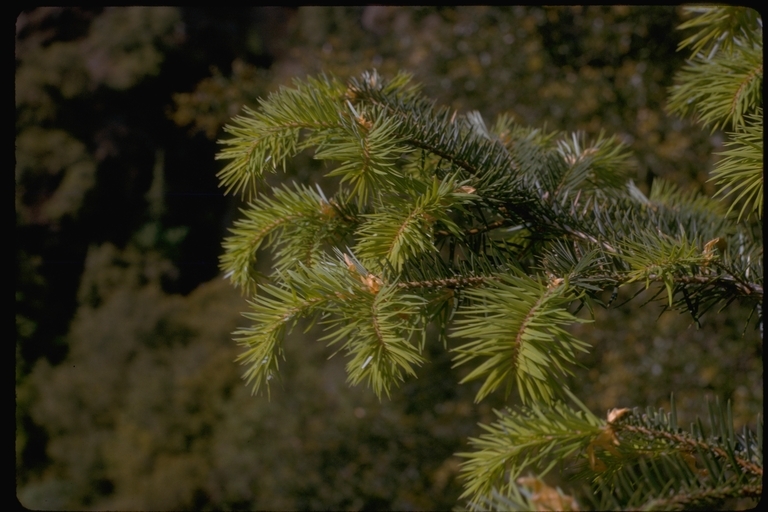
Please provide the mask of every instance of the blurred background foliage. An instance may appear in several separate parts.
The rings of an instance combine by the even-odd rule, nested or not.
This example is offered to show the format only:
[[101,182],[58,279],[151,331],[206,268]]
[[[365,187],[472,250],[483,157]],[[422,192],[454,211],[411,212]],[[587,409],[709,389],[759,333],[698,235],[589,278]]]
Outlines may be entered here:
[[[317,330],[290,339],[279,385],[268,400],[250,395],[233,360],[239,351],[229,334],[243,323],[244,299],[217,274],[220,244],[237,213],[237,199],[223,197],[217,186],[216,139],[231,116],[292,79],[324,71],[343,78],[374,67],[389,76],[402,69],[412,72],[426,94],[459,110],[478,109],[488,120],[505,111],[523,123],[551,129],[618,134],[635,152],[636,182],[645,191],[656,176],[713,194],[707,179],[722,138],[665,112],[667,90],[686,55],[678,53],[680,10],[667,7],[487,7],[427,8],[373,6],[278,8],[38,8],[20,13],[16,25],[16,496],[26,507],[38,509],[451,509],[461,491],[455,452],[466,450],[466,438],[481,433],[477,423],[492,421],[492,408],[508,403],[499,395],[475,406],[473,386],[457,386],[461,377],[438,342],[429,348],[432,362],[381,404],[368,389],[347,387],[342,361],[316,342]],[[641,305],[642,296],[621,307],[595,311],[597,322],[576,327],[578,337],[595,345],[571,386],[597,414],[612,407],[665,406],[674,390],[683,422],[706,413],[705,397],[733,400],[737,424],[751,424],[762,409],[762,347],[759,333],[738,303],[704,316],[700,330],[687,317]],[[278,180],[313,181],[318,164],[306,158]]]

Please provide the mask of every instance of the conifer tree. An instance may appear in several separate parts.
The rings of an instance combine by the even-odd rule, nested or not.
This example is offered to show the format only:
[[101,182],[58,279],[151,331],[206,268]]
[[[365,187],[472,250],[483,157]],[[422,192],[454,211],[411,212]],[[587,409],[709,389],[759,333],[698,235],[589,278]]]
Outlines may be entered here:
[[[759,498],[762,493],[762,418],[757,419],[756,431],[734,432],[729,404],[712,404],[708,428],[701,421],[683,430],[673,410],[613,409],[603,419],[582,405],[565,380],[576,371],[578,353],[590,351],[590,343],[569,333],[570,325],[591,321],[587,313],[595,307],[609,307],[619,290],[639,282],[649,299],[690,315],[696,324],[703,313],[736,300],[755,311],[762,326],[762,19],[748,8],[710,7],[690,9],[695,17],[680,28],[698,29],[680,45],[694,52],[671,91],[670,109],[683,114],[695,114],[708,126],[730,130],[727,148],[713,173],[721,197],[710,198],[657,179],[647,195],[631,181],[631,155],[616,138],[603,134],[595,140],[522,126],[503,116],[489,127],[477,112],[463,114],[433,104],[404,73],[387,80],[374,71],[344,82],[327,75],[295,82],[233,120],[219,158],[229,161],[219,175],[222,186],[250,201],[224,244],[221,266],[226,276],[249,297],[251,326],[237,330],[236,339],[245,349],[240,358],[254,392],[267,391],[278,372],[286,336],[302,319],[325,327],[323,340],[348,356],[348,381],[367,384],[381,398],[423,364],[429,325],[467,373],[462,382],[480,381],[477,402],[499,389],[519,396],[522,406],[500,412],[464,456],[465,497],[471,509],[571,510],[584,509],[676,509],[719,506],[733,498]],[[290,159],[308,149],[329,165],[324,186],[284,185],[267,190],[264,173],[285,169]],[[574,479],[568,494],[545,483],[548,473],[557,466],[568,468]],[[274,272],[260,276],[255,262],[261,248],[273,251]]]

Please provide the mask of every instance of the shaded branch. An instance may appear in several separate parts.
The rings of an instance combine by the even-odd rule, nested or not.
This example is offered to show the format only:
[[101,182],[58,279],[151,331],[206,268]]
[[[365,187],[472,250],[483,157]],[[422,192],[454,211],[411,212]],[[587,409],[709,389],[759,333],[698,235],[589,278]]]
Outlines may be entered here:
[[715,454],[725,460],[733,460],[745,471],[757,476],[762,476],[763,472],[762,468],[750,461],[734,455],[732,459],[724,449],[706,442],[689,437],[685,435],[672,433],[660,430],[646,428],[641,426],[626,424],[612,424],[613,430],[625,431],[635,433],[648,438],[662,438],[672,442],[680,446],[684,446],[694,450],[698,448],[708,451]]

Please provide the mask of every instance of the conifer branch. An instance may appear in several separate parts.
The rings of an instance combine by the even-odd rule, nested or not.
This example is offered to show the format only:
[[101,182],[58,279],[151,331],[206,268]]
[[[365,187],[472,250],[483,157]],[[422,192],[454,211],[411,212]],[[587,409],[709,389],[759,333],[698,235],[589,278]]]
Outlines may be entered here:
[[[719,201],[656,179],[647,197],[629,178],[631,159],[617,139],[601,134],[596,140],[521,127],[502,115],[490,130],[477,112],[463,114],[433,105],[403,73],[388,81],[372,71],[343,84],[333,78],[310,79],[278,92],[234,120],[219,157],[230,161],[219,175],[222,188],[254,198],[264,172],[282,167],[301,150],[315,149],[314,158],[335,163],[325,175],[338,178],[339,192],[330,199],[306,187],[278,188],[251,201],[225,241],[221,267],[226,276],[252,296],[246,316],[254,325],[234,333],[245,349],[239,360],[248,366],[245,377],[257,392],[276,376],[284,338],[299,321],[318,322],[327,330],[321,340],[346,353],[349,383],[365,382],[381,397],[423,363],[427,324],[436,325],[443,340],[462,340],[451,349],[455,366],[472,365],[461,382],[482,379],[476,401],[504,386],[507,393],[515,386],[525,407],[504,413],[471,443],[477,451],[463,454],[464,495],[473,510],[485,506],[578,508],[582,498],[550,487],[541,479],[556,465],[575,459],[579,480],[591,483],[595,508],[620,509],[704,507],[733,496],[757,496],[762,490],[762,435],[734,435],[731,414],[713,408],[711,437],[697,423],[688,434],[677,428],[675,414],[613,410],[606,421],[597,418],[570,393],[564,380],[589,344],[574,337],[568,327],[586,321],[571,312],[575,304],[602,304],[601,293],[626,286],[642,282],[653,299],[666,296],[666,307],[686,311],[696,320],[716,304],[740,299],[756,308],[762,326],[762,48],[761,19],[748,9],[710,7],[692,9],[701,16],[683,25],[699,31],[681,44],[695,53],[671,90],[670,110],[697,116],[711,127],[732,126],[731,140],[713,175],[722,196],[734,199],[728,209]],[[256,254],[264,247],[275,253],[275,272],[256,290]],[[579,409],[573,410],[559,400],[568,396]],[[536,476],[520,477],[523,470],[537,471]]]
[[746,215],[756,213],[758,218],[762,218],[763,204],[763,119],[762,108],[758,108],[756,115],[747,115],[745,123],[741,130],[729,133],[731,140],[725,143],[727,150],[719,153],[724,158],[718,162],[713,172],[710,181],[714,181],[721,187],[717,194],[725,198],[732,196],[736,196],[731,205],[729,212],[741,201],[743,205],[739,213],[739,220]]
[[489,282],[499,280],[499,276],[476,276],[472,277],[462,277],[439,279],[424,281],[420,281],[400,282],[396,284],[397,287],[406,289],[415,288],[446,288],[450,289],[480,286]]
[[576,411],[568,407],[563,402],[556,401],[546,407],[536,404],[516,410],[496,411],[497,419],[492,425],[482,425],[486,432],[478,438],[470,438],[470,443],[477,451],[457,454],[467,459],[462,465],[462,473],[467,482],[462,497],[470,499],[470,503],[478,503],[495,488],[505,493],[513,486],[516,478],[526,469],[537,469],[539,477],[545,476],[554,466],[550,460],[563,459],[577,453],[603,432],[605,424],[579,402],[580,410]]
[[534,399],[549,402],[554,398],[557,389],[562,387],[561,378],[571,372],[565,365],[574,364],[575,350],[586,351],[586,344],[576,339],[559,326],[584,321],[567,312],[563,307],[577,298],[570,295],[566,284],[554,282],[545,285],[525,277],[502,275],[499,282],[489,283],[488,287],[467,290],[465,294],[474,304],[462,310],[462,317],[456,321],[455,337],[469,337],[475,340],[455,349],[457,367],[480,357],[488,358],[465,377],[462,383],[485,376],[485,381],[476,395],[477,402],[504,383],[509,393],[513,378],[524,403]]
[[[503,185],[509,190],[514,180],[514,173],[510,172],[517,167],[504,145],[495,140],[485,137],[475,129],[465,116],[459,116],[442,107],[435,112],[432,103],[417,96],[409,91],[399,96],[394,90],[388,91],[377,73],[364,74],[361,80],[354,79],[350,80],[349,93],[357,102],[365,101],[398,120],[398,134],[407,145],[427,151],[451,163],[471,176],[480,177],[487,175],[489,169],[497,170],[497,177],[505,176]],[[472,184],[479,188],[492,185],[485,179]],[[501,188],[500,183],[492,188]]]
[[[485,225],[465,230],[462,234],[462,237],[472,236],[484,233],[502,227],[509,225],[512,222],[508,219],[499,219]],[[452,235],[452,233],[446,230],[435,231],[435,235],[443,237],[447,237]]]
[[649,501],[644,505],[643,510],[685,510],[695,507],[704,506],[706,507],[712,504],[721,502],[727,499],[740,498],[751,498],[760,499],[762,496],[762,485],[723,485],[713,489],[706,489],[686,490],[669,497],[657,498]]
[[734,6],[685,6],[686,13],[695,15],[679,26],[678,30],[698,29],[695,33],[683,40],[678,46],[678,51],[690,46],[693,54],[709,54],[714,46],[719,46],[723,51],[728,52],[736,45],[744,45],[757,44],[760,39],[760,32],[755,30],[755,26],[761,26],[761,22],[759,12],[753,9]]
[[692,438],[684,433],[675,433],[651,429],[647,427],[627,424],[623,424],[613,427],[619,432],[623,431],[633,433],[649,439],[663,439],[669,441],[679,449],[689,449],[693,451],[697,449],[705,450],[715,455],[725,461],[733,460],[743,470],[757,476],[762,477],[763,472],[761,467],[759,467],[751,461],[745,459],[737,456],[729,456],[725,449],[704,441]]

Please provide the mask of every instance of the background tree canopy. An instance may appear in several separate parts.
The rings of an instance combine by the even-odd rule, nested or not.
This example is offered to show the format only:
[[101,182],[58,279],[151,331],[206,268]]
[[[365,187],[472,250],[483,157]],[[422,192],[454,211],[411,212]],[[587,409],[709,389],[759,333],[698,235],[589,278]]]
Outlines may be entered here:
[[[42,8],[21,12],[16,23],[16,445],[17,497],[26,507],[41,509],[451,509],[462,492],[457,452],[466,451],[466,438],[480,434],[476,423],[494,421],[493,408],[508,403],[499,392],[477,405],[472,401],[481,384],[457,385],[464,375],[441,349],[427,355],[431,361],[381,402],[364,387],[346,387],[343,362],[316,340],[317,330],[285,346],[289,356],[270,400],[253,396],[243,383],[231,332],[244,324],[245,300],[219,276],[220,243],[241,205],[218,190],[215,140],[231,117],[292,79],[327,71],[344,78],[374,67],[390,78],[400,70],[413,72],[425,95],[460,111],[478,110],[488,119],[506,111],[522,124],[551,129],[617,134],[633,152],[637,186],[646,193],[656,177],[712,195],[716,187],[707,180],[724,137],[666,112],[668,89],[687,55],[675,51],[686,35],[674,29],[685,19],[677,9],[663,7],[415,8],[372,6],[228,9],[170,8]],[[597,322],[573,327],[577,336],[595,344],[572,387],[593,412],[633,405],[668,406],[669,391],[674,389],[682,423],[707,414],[704,395],[732,401],[736,425],[748,425],[763,407],[761,337],[736,303],[719,315],[704,315],[698,330],[686,316],[628,304],[608,312],[596,310]],[[319,163],[300,155],[286,179],[312,185],[318,178]],[[265,257],[256,271],[269,272],[274,262]]]

